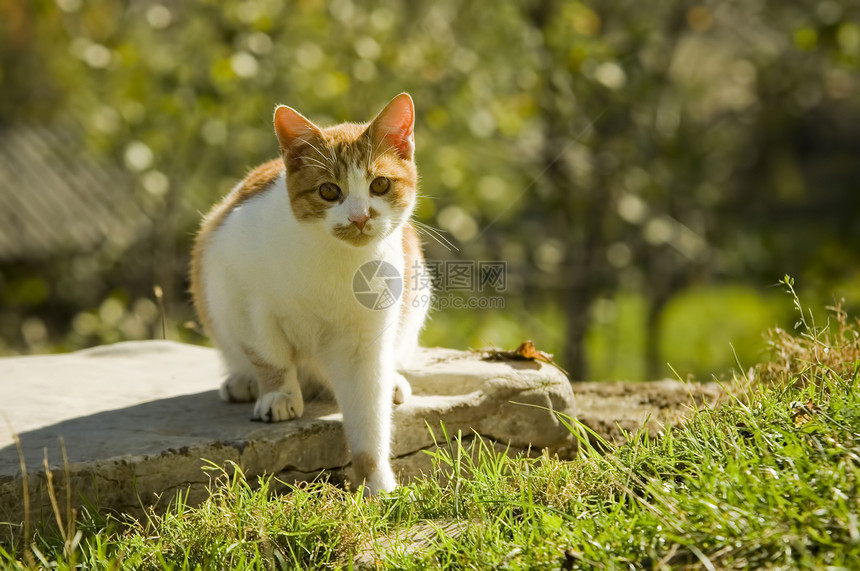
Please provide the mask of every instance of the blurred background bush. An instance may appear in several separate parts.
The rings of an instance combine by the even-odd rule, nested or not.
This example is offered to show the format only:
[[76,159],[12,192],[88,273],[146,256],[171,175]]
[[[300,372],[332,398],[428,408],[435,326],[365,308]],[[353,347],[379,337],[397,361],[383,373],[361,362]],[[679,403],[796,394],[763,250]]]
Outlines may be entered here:
[[857,2],[750,0],[637,2],[617,0],[590,3],[555,0],[512,2],[318,0],[1,0],[0,5],[0,354],[62,351],[127,339],[161,338],[200,342],[186,290],[188,253],[200,216],[253,166],[278,154],[270,120],[275,103],[290,104],[321,124],[370,119],[394,94],[408,90],[417,102],[417,157],[422,183],[417,219],[440,229],[455,249],[425,236],[428,257],[438,260],[505,260],[508,278],[504,309],[436,311],[424,335],[425,345],[514,347],[526,337],[553,353],[575,379],[643,379],[678,374],[704,376],[759,359],[764,327],[791,323],[791,302],[774,286],[784,274],[794,275],[810,306],[844,297],[850,306],[859,302],[860,198],[860,7]]

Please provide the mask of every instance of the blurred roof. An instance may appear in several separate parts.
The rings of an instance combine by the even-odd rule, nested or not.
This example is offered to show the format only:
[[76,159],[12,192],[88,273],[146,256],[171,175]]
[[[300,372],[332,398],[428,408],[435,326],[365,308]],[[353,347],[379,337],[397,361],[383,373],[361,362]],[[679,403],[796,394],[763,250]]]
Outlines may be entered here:
[[119,167],[96,160],[86,154],[80,141],[70,130],[39,126],[35,127],[20,127],[0,132],[0,261],[41,258],[53,255],[93,250],[107,246],[121,250],[129,246],[149,224],[149,220],[135,199],[132,178]]

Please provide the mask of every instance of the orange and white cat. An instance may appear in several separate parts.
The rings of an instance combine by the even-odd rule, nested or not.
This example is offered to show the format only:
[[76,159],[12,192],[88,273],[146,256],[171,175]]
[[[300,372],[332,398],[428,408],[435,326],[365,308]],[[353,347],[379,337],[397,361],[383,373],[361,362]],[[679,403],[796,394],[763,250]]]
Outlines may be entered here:
[[[414,107],[411,97],[404,93],[394,98],[369,124],[346,123],[322,129],[291,108],[278,105],[273,121],[282,157],[257,167],[205,216],[191,255],[191,290],[200,321],[222,354],[228,372],[219,392],[228,401],[255,401],[254,417],[271,423],[301,417],[304,406],[302,387],[322,383],[332,390],[342,412],[356,475],[370,495],[397,486],[389,461],[392,401],[400,403],[412,394],[408,383],[397,371],[414,354],[427,309],[412,300],[409,275],[423,260],[420,241],[409,219],[416,202],[417,172],[414,160]],[[388,263],[404,278],[400,302],[377,310],[358,301],[353,290],[355,273],[367,262]]]

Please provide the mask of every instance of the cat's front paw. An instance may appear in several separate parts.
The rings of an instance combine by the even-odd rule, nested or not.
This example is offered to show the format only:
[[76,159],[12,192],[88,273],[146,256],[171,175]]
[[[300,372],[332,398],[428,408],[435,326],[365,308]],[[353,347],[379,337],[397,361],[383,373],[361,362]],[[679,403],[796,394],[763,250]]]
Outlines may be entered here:
[[282,391],[272,391],[261,396],[256,402],[254,410],[254,419],[266,422],[277,422],[284,421],[300,417],[302,415],[304,406],[303,399],[301,394],[289,393]]
[[256,400],[258,396],[258,384],[255,378],[251,375],[235,373],[231,373],[222,383],[219,388],[219,394],[222,400],[229,402],[251,402]]
[[398,373],[395,376],[395,383],[393,397],[393,402],[398,405],[403,404],[412,394],[411,386],[404,376]]

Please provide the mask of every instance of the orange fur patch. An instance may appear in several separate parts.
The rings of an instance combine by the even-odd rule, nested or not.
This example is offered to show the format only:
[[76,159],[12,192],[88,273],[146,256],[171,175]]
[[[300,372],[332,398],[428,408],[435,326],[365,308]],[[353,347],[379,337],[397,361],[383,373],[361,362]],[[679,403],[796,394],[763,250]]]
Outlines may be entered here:
[[230,212],[249,199],[269,189],[277,178],[284,170],[284,165],[281,159],[275,159],[259,166],[251,171],[239,186],[226,196],[211,209],[204,218],[193,245],[191,256],[190,279],[190,289],[195,309],[205,332],[211,337],[212,333],[211,321],[206,303],[202,273],[202,256],[216,230],[220,227]]
[[404,322],[409,312],[413,310],[413,302],[420,293],[419,288],[421,284],[413,283],[413,279],[416,271],[416,264],[420,268],[424,262],[424,258],[422,246],[420,238],[417,232],[411,223],[406,223],[403,228],[404,275],[403,295],[400,316],[401,322]]

